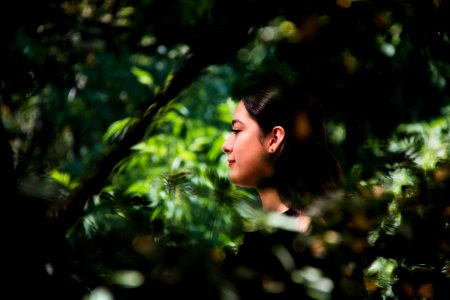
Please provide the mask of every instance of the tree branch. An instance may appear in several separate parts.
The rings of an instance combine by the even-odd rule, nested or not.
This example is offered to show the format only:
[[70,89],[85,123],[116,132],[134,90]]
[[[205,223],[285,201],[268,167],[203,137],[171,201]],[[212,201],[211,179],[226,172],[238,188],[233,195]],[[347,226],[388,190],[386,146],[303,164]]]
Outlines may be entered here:
[[51,221],[57,223],[57,228],[63,232],[73,226],[76,222],[83,214],[83,210],[88,200],[94,195],[100,192],[116,165],[130,154],[132,146],[139,142],[145,135],[148,128],[152,123],[157,113],[181,92],[185,88],[191,84],[208,64],[205,60],[198,59],[194,54],[185,61],[183,66],[179,69],[166,89],[157,94],[151,103],[153,103],[137,123],[119,140],[101,156],[97,163],[95,163],[91,169],[87,171],[83,177],[82,182],[69,196],[62,207],[49,211],[49,216]]

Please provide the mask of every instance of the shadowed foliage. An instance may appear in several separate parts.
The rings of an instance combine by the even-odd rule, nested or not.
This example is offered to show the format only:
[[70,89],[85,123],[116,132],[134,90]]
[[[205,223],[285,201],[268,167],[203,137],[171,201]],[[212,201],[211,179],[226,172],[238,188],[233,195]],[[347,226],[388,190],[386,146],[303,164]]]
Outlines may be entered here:
[[261,228],[268,233],[267,244],[286,233],[260,210],[255,191],[232,187],[227,178],[227,169],[220,148],[228,129],[236,100],[229,98],[233,91],[255,74],[271,69],[299,79],[322,103],[327,114],[329,141],[346,172],[346,189],[332,199],[316,199],[307,211],[313,218],[313,230],[307,234],[289,233],[305,268],[288,274],[289,284],[296,285],[299,299],[446,299],[449,294],[449,154],[450,6],[448,1],[287,1],[227,1],[223,0],[187,1],[120,0],[80,1],[15,1],[1,10],[0,81],[0,176],[4,208],[3,241],[8,266],[4,293],[19,299],[38,295],[47,299],[139,299],[156,295],[204,297],[211,299],[239,299],[234,284],[221,270],[221,263],[239,247],[244,229]]

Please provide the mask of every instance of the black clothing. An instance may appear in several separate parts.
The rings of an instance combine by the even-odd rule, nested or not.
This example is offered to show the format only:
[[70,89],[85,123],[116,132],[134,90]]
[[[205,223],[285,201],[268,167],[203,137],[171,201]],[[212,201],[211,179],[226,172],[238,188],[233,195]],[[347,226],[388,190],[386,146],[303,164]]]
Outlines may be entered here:
[[[301,236],[300,232],[295,232],[279,229],[275,229],[271,232],[262,230],[244,233],[244,239],[236,255],[227,257],[224,266],[225,272],[228,273],[241,299],[293,299],[305,294],[304,287],[300,284],[293,282],[291,278],[291,272],[296,270],[300,266],[306,263],[304,255],[299,255],[299,249],[295,249],[295,244]],[[296,213],[291,210],[284,213],[287,215],[292,215]]]
[[[308,234],[280,229],[275,229],[271,232],[264,230],[245,233],[243,242],[238,250],[237,254],[226,258],[224,265],[224,270],[231,280],[240,299],[317,299],[317,293],[325,295],[320,299],[363,299],[365,294],[363,282],[360,278],[356,280],[350,280],[342,286],[343,276],[340,271],[344,268],[338,264],[342,263],[342,259],[337,259],[331,251],[322,257],[312,254],[312,245],[315,238]],[[317,272],[318,276],[315,280],[309,281],[306,277],[307,270]],[[348,282],[352,283],[351,290],[347,292]],[[287,211],[286,215],[296,215],[291,211]]]

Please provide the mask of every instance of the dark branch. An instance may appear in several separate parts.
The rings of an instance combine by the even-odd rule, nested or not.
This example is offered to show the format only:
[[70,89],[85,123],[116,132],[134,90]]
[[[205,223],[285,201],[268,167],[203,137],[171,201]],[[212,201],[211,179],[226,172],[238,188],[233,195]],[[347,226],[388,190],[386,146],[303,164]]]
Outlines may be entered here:
[[57,228],[63,232],[71,227],[83,214],[83,208],[92,196],[100,192],[108,178],[117,164],[129,155],[131,147],[145,137],[148,128],[152,123],[157,113],[181,92],[185,88],[190,85],[207,65],[205,61],[194,56],[193,54],[177,72],[166,89],[157,94],[151,103],[153,103],[142,117],[125,135],[121,140],[119,140],[100,157],[99,161],[93,165],[93,168],[87,171],[79,187],[72,192],[64,203],[64,205],[49,213],[51,220],[58,224]]

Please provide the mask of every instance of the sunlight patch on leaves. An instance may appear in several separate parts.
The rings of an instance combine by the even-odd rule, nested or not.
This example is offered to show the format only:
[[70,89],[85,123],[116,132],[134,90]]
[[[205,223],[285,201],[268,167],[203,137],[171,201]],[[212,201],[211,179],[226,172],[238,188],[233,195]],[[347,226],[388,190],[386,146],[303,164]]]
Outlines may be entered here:
[[103,136],[103,141],[106,141],[112,139],[116,139],[124,136],[130,126],[137,122],[137,118],[136,118],[128,117],[130,118],[125,118],[112,123],[107,130]]
[[449,117],[443,117],[428,123],[422,123],[406,124],[399,126],[398,132],[408,136],[400,140],[392,139],[388,149],[393,153],[404,152],[409,156],[410,156],[417,165],[425,170],[429,170],[435,167],[437,162],[448,158],[450,152]]
[[132,67],[131,70],[132,74],[134,74],[139,82],[150,87],[154,84],[154,79],[152,75],[148,72],[145,70],[141,69],[137,67]]
[[[384,294],[388,295],[391,294],[390,288],[397,279],[395,272],[399,264],[393,259],[389,259],[382,257],[377,257],[372,263],[365,271],[366,288],[370,291],[380,288],[385,290]],[[376,282],[376,287],[373,287],[374,282]]]
[[49,175],[51,179],[69,189],[72,189],[76,187],[77,183],[71,181],[71,176],[69,173],[61,172],[55,169],[50,171]]

